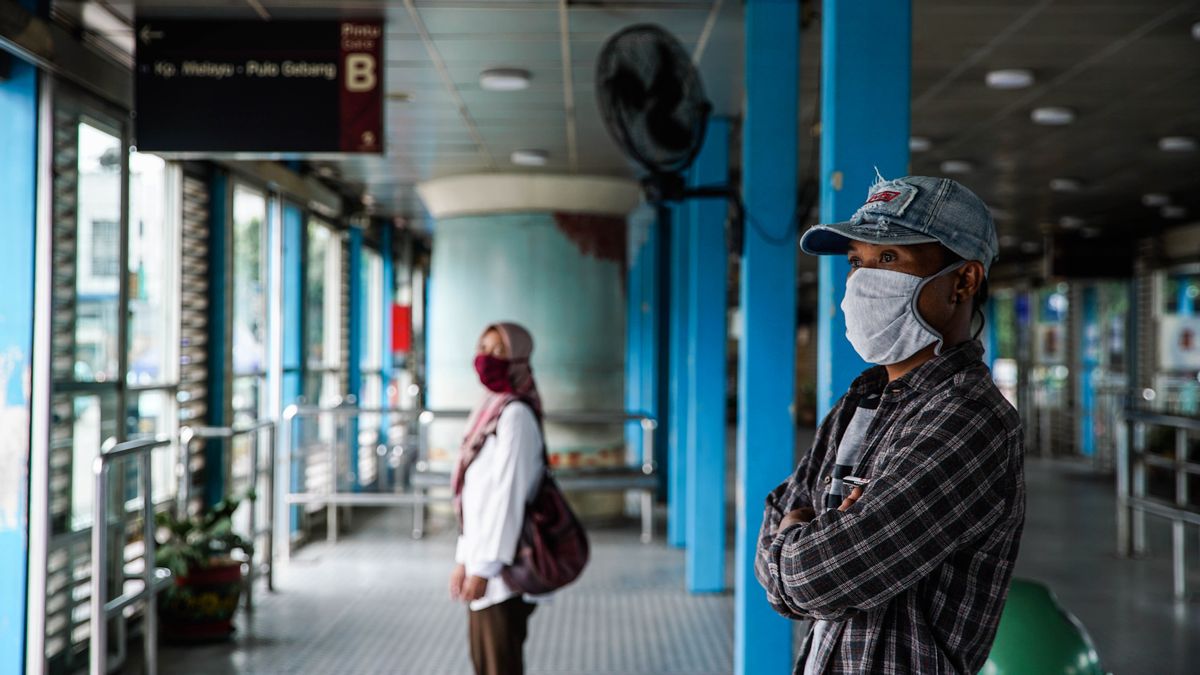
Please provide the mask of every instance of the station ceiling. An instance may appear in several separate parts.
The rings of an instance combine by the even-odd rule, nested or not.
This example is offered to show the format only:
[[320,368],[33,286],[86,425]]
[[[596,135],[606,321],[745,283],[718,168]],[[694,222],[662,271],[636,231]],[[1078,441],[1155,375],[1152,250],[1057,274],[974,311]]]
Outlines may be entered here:
[[[1143,231],[1200,219],[1200,153],[1161,150],[1161,138],[1183,136],[1200,143],[1200,0],[913,0],[912,134],[929,141],[929,149],[912,153],[912,173],[946,175],[944,161],[966,162],[967,172],[952,175],[977,191],[994,208],[1006,257],[1034,254],[1044,235],[1069,229],[1091,236]],[[387,21],[387,155],[331,162],[324,171],[369,192],[379,213],[417,220],[424,218],[413,185],[428,178],[478,171],[524,171],[509,160],[514,149],[546,150],[548,164],[534,171],[635,175],[608,137],[595,105],[593,67],[600,46],[611,34],[630,24],[648,22],[668,27],[697,58],[716,115],[739,116],[742,97],[742,2],[738,0],[417,0],[409,3],[380,0],[106,0],[107,7],[127,21],[134,16],[266,19],[380,17]],[[818,126],[820,59],[819,2],[806,2],[801,52],[801,172],[816,172],[812,136]],[[532,74],[531,87],[515,92],[484,91],[478,83],[481,71],[499,67],[523,68]],[[1003,90],[986,86],[988,71],[1026,68],[1034,77],[1031,87]],[[1031,111],[1043,106],[1067,107],[1075,121],[1061,127],[1033,123]],[[1142,203],[1146,193],[1162,193],[1185,214]]]

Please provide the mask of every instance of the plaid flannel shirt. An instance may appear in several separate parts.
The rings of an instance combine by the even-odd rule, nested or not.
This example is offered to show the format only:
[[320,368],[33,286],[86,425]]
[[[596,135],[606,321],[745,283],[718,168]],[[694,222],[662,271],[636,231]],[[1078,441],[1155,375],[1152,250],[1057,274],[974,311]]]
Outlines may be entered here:
[[[791,477],[768,496],[757,552],[756,573],[774,609],[788,618],[832,621],[820,644],[815,645],[818,672],[886,674],[978,673],[989,654],[1009,587],[1024,518],[1023,442],[1019,417],[993,384],[978,342],[970,341],[948,350],[890,384],[882,366],[866,370],[823,421],[812,448]],[[871,479],[860,499],[846,511],[821,510],[839,441],[862,396],[881,394],[881,403],[866,437],[864,451],[854,475]],[[786,512],[810,506],[819,514],[814,520],[776,531]],[[805,655],[801,656],[796,672],[803,673]]]

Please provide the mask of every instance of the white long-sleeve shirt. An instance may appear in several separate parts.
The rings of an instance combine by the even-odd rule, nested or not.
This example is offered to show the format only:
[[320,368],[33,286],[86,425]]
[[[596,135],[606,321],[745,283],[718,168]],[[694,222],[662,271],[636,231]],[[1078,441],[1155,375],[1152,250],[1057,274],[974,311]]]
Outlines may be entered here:
[[489,579],[484,597],[470,603],[471,610],[477,611],[505,601],[517,595],[501,578],[500,571],[513,561],[523,524],[526,503],[533,497],[544,470],[542,438],[535,415],[529,406],[519,401],[506,406],[500,416],[495,434],[488,437],[479,453],[466,471],[462,492],[463,531],[458,540],[456,562],[465,566],[467,574]]

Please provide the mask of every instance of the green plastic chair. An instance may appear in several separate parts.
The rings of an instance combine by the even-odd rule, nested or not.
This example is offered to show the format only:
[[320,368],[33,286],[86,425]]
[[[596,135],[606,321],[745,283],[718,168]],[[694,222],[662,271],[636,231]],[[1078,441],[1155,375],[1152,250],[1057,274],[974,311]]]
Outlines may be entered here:
[[1048,587],[1041,583],[1025,579],[1014,579],[1002,615],[994,645],[980,675],[1105,675],[1099,664],[1098,656],[1090,637],[1080,621],[1062,607]]

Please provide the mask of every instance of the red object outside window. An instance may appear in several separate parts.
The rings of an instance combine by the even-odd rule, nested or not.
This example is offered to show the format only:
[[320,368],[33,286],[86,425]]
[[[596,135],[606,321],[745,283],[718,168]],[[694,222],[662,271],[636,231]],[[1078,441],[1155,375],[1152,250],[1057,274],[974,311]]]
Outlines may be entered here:
[[392,353],[409,353],[412,348],[412,308],[408,305],[392,304]]

